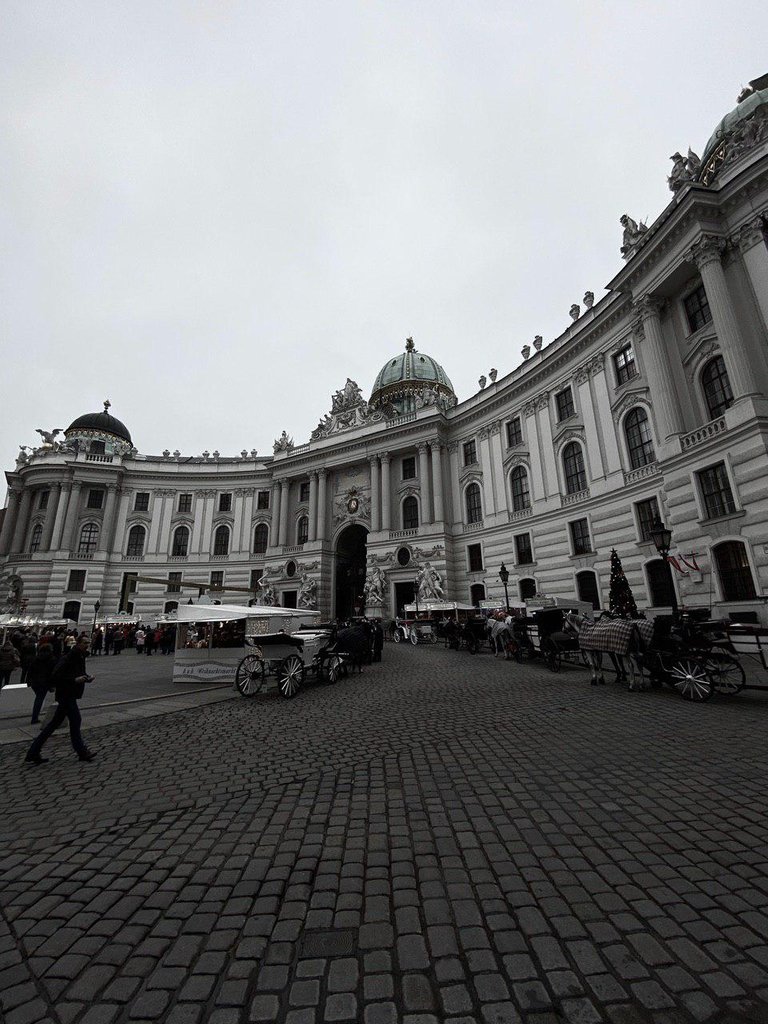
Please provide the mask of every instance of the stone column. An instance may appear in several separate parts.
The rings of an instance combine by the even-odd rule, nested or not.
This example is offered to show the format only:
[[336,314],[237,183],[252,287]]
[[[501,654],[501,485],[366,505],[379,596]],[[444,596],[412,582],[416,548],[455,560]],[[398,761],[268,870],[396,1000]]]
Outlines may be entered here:
[[240,527],[240,536],[239,551],[247,555],[251,551],[252,541],[251,530],[251,526],[253,519],[253,509],[255,498],[255,488],[243,488],[243,504],[242,517]]
[[420,494],[421,498],[420,521],[423,524],[430,524],[432,520],[430,503],[429,484],[428,447],[427,442],[420,442],[418,446]]
[[535,406],[535,402],[531,401],[524,406],[522,414],[526,425],[526,436],[528,444],[530,460],[530,469],[532,496],[532,500],[543,500],[546,496],[545,492]]
[[82,482],[75,480],[72,484],[70,496],[62,535],[61,548],[65,550],[71,551],[73,546],[74,532],[79,512],[80,498],[80,494],[82,487]]
[[451,494],[452,502],[452,518],[453,524],[463,522],[463,514],[459,473],[458,442],[451,442],[448,447],[450,466]]
[[444,522],[445,518],[443,492],[443,448],[439,441],[435,440],[430,443],[432,458],[432,486],[434,506],[434,521],[440,523]]
[[370,465],[371,497],[371,532],[379,532],[381,529],[380,487],[379,461],[377,456],[372,456],[369,461]]
[[201,490],[194,490],[193,516],[193,520],[190,543],[190,554],[200,554],[202,550],[203,540],[203,532],[205,512],[205,491]]
[[61,491],[56,512],[51,540],[51,550],[60,550],[61,544],[62,534],[71,493],[71,484],[65,481],[61,486]]
[[[605,371],[604,358],[601,354],[592,359],[588,365],[592,380],[594,403],[594,408],[605,410],[610,410],[611,403]],[[603,427],[598,419],[597,425],[602,437],[602,448],[607,474],[621,471],[621,461],[616,432],[609,416]]]
[[652,298],[646,297],[635,303],[640,316],[640,323],[635,325],[635,337],[641,340],[644,353],[642,365],[649,383],[652,402],[656,415],[661,442],[681,432],[681,425],[679,407],[674,394],[673,371],[662,331],[659,311],[660,303]]
[[757,217],[741,228],[737,236],[737,240],[752,288],[762,315],[764,326],[768,333],[768,244],[766,240],[766,225],[763,217]]
[[111,540],[115,523],[115,511],[117,499],[117,489],[116,485],[108,485],[103,519],[97,546],[97,554],[109,554],[111,547]]
[[11,545],[11,540],[18,515],[20,491],[11,488],[8,497],[8,505],[6,509],[2,530],[0,533],[0,555],[4,555],[8,553]]
[[318,490],[317,513],[317,538],[322,544],[326,539],[326,515],[327,493],[327,471],[324,469],[318,472]]
[[490,425],[489,441],[490,459],[495,503],[497,511],[501,512],[506,506],[506,492],[504,480],[503,456],[501,442],[501,421],[496,421]]
[[391,499],[390,495],[391,483],[390,460],[390,454],[386,452],[380,456],[381,462],[381,503],[382,531],[389,531],[391,528]]
[[559,494],[559,487],[550,416],[549,393],[544,391],[535,401],[540,441],[541,457],[544,469],[544,489],[547,496]]
[[586,446],[589,457],[589,465],[592,477],[601,479],[605,474],[605,467],[603,463],[602,447],[600,441],[590,385],[590,372],[589,365],[584,365],[576,372],[575,382],[578,389],[580,406],[584,422]]
[[483,427],[479,432],[479,455],[482,472],[483,508],[484,516],[495,515],[497,510],[493,482],[493,475],[489,437],[491,428]]
[[725,247],[725,240],[714,236],[705,236],[692,247],[691,254],[700,272],[709,304],[712,317],[735,400],[759,393],[759,387],[751,368],[748,349],[734,311],[721,261],[721,255]]
[[30,487],[24,486],[21,494],[21,498],[10,548],[10,553],[17,553],[23,550],[26,533],[29,522],[32,499],[34,493]]
[[279,546],[280,501],[281,488],[278,480],[274,480],[272,484],[270,504],[272,512],[271,517],[270,532],[269,536],[270,546],[275,547]]
[[41,539],[40,550],[44,552],[51,550],[51,543],[62,487],[62,483],[56,483],[51,486],[50,490],[48,506],[42,535]]
[[280,482],[281,489],[280,500],[279,532],[278,539],[278,545],[283,546],[288,544],[288,517],[289,491],[290,483],[287,478],[283,478]]
[[318,488],[318,473],[313,471],[310,475],[309,506],[309,525],[308,538],[309,542],[315,542],[317,539],[317,518],[318,510],[317,506]]

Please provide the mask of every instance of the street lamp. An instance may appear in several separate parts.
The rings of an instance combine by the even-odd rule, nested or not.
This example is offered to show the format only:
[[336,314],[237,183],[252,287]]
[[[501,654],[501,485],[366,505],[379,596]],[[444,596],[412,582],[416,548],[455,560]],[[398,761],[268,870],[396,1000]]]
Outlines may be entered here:
[[502,562],[498,575],[504,587],[505,599],[505,610],[509,612],[509,607],[508,588],[509,572],[504,563]]
[[419,574],[417,573],[415,580],[415,595],[416,615],[417,620],[419,616],[419,603],[418,605],[419,597]]
[[93,628],[92,632],[95,632],[98,613],[101,605],[98,599],[94,604],[94,615]]
[[665,526],[661,519],[657,516],[650,531],[650,536],[658,553],[662,559],[667,570],[671,602],[672,614],[676,619],[678,612],[678,606],[671,567],[668,558],[671,545],[672,531]]

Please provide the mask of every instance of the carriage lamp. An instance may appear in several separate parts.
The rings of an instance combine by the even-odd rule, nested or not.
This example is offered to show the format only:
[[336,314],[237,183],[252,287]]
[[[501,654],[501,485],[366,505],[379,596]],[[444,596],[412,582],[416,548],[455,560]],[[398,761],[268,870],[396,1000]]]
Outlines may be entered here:
[[666,527],[659,517],[657,516],[650,531],[650,536],[658,553],[663,560],[667,573],[671,607],[673,616],[677,618],[678,610],[677,597],[675,589],[671,565],[668,560],[668,556],[671,545],[672,531]]
[[508,586],[509,572],[504,563],[502,562],[498,575],[504,587],[505,599],[505,607],[508,612],[509,609]]

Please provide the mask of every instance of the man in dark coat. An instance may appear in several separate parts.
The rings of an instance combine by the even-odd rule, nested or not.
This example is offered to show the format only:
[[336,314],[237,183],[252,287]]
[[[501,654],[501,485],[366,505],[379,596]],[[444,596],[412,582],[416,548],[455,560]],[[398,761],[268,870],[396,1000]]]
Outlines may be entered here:
[[32,743],[25,758],[26,763],[41,764],[48,760],[41,755],[43,745],[56,729],[67,719],[69,720],[71,743],[80,761],[89,762],[94,760],[95,755],[89,751],[82,738],[80,728],[82,718],[76,701],[83,695],[85,683],[93,680],[85,670],[85,660],[89,646],[89,639],[84,636],[79,638],[75,645],[55,666],[52,677],[55,688],[57,707],[49,724],[44,727]]

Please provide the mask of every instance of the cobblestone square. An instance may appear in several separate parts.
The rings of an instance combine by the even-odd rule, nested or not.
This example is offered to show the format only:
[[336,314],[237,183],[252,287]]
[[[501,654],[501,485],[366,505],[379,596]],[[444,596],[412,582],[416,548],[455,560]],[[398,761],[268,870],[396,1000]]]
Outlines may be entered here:
[[0,986],[4,1024],[122,1024],[126,1022],[322,1024],[333,1021],[513,1024],[671,1024],[768,1020],[768,856],[766,852],[766,698],[753,692],[692,706],[671,691],[629,692],[615,683],[591,688],[585,670],[566,668],[557,676],[536,663],[520,666],[480,654],[386,645],[384,662],[332,686],[310,685],[294,700],[237,698],[156,717],[90,729],[87,709],[83,729],[99,759],[87,766],[74,759],[65,736],[47,745],[48,765],[23,766],[23,744],[0,747],[3,793],[0,905]]

